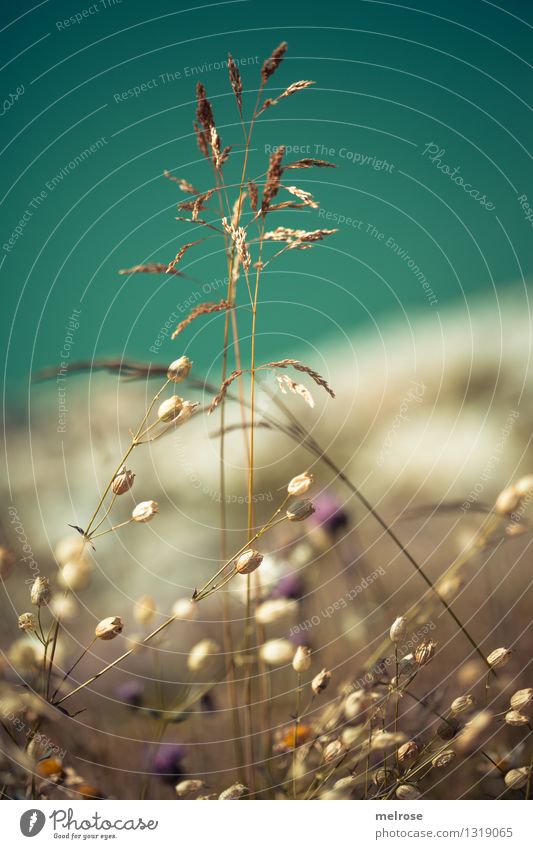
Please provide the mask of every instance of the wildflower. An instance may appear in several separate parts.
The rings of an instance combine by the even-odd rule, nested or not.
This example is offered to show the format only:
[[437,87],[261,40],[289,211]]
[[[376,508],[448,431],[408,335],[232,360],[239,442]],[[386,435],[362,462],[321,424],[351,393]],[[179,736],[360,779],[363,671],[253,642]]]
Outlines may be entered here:
[[152,620],[156,611],[156,605],[154,599],[147,595],[143,595],[135,602],[133,614],[136,622],[142,626],[147,626]]
[[218,798],[220,800],[237,800],[242,798],[248,792],[248,788],[244,785],[240,783],[236,783],[231,786],[225,790],[221,792]]
[[256,609],[255,614],[256,621],[263,625],[271,624],[288,615],[292,615],[296,612],[298,607],[297,602],[291,599],[283,598],[277,599],[269,599],[260,604]]
[[470,695],[464,695],[466,696],[461,696],[452,701],[450,708],[453,714],[457,714],[465,711],[470,709],[474,703],[474,698]]
[[310,487],[313,481],[313,475],[308,473],[304,473],[294,477],[289,483],[287,489],[288,494],[292,496],[300,496],[305,494]]
[[401,784],[396,790],[396,797],[401,800],[415,800],[421,797],[421,793],[417,787],[411,784]]
[[533,702],[533,688],[527,688],[516,691],[510,699],[510,705],[512,709],[519,710],[530,707]]
[[302,521],[306,519],[315,512],[315,508],[312,502],[308,500],[302,500],[294,503],[286,512],[287,518],[291,521]]
[[192,363],[188,357],[182,356],[170,364],[167,371],[167,376],[169,380],[176,383],[181,382],[187,378],[192,367]]
[[50,598],[51,593],[50,592],[49,581],[47,578],[38,576],[35,580],[32,585],[30,592],[31,603],[39,607],[47,604]]
[[265,663],[271,666],[281,666],[291,662],[294,654],[294,648],[291,642],[286,639],[273,639],[264,643],[260,649],[260,656]]
[[127,470],[125,466],[123,465],[113,480],[111,487],[112,491],[115,495],[120,495],[130,490],[133,485],[135,476],[131,470]]
[[317,695],[324,691],[328,686],[330,682],[331,678],[331,672],[324,668],[313,679],[311,683],[311,688],[313,693]]
[[328,492],[323,492],[316,497],[313,502],[315,509],[313,521],[317,525],[319,529],[332,536],[346,528],[349,522],[349,516],[342,503],[336,496]]
[[530,769],[527,767],[520,767],[509,771],[505,774],[504,781],[508,789],[519,789],[525,786],[528,782]]
[[95,634],[96,638],[104,640],[109,640],[113,639],[123,631],[123,623],[120,617],[116,616],[112,616],[104,619],[99,622],[95,629]]
[[429,641],[420,643],[417,647],[414,655],[415,661],[420,667],[428,663],[433,658],[436,644],[434,641],[430,640]]
[[488,664],[493,668],[497,667],[501,667],[507,664],[510,658],[511,652],[508,648],[498,648],[489,654],[486,659]]
[[415,741],[411,740],[399,747],[397,754],[398,764],[404,765],[416,760],[420,750],[418,745]]
[[528,725],[530,721],[528,716],[516,710],[511,710],[506,713],[505,717],[505,721],[508,725],[515,726]]
[[161,403],[157,411],[158,419],[162,422],[172,422],[178,417],[183,407],[183,399],[177,395],[173,395]]
[[196,644],[190,651],[187,661],[187,665],[190,671],[196,672],[210,665],[213,659],[213,655],[220,653],[220,647],[213,639],[205,638]]
[[136,522],[142,523],[150,521],[158,511],[158,503],[152,500],[141,502],[132,510],[132,519]]
[[134,708],[141,707],[144,690],[143,684],[139,681],[134,679],[125,681],[116,688],[116,695],[118,700],[129,707]]
[[195,619],[198,614],[198,606],[188,598],[181,598],[175,602],[172,608],[172,614],[176,619],[185,620]]
[[299,674],[308,670],[311,664],[311,649],[306,646],[298,646],[294,655],[292,663],[294,670]]
[[241,574],[249,574],[256,570],[260,565],[264,557],[257,551],[253,549],[248,549],[241,554],[237,559],[235,569]]
[[26,632],[30,632],[35,631],[36,627],[36,621],[35,616],[31,613],[28,612],[23,614],[18,617],[18,628]]
[[392,625],[390,629],[390,638],[393,643],[397,643],[401,642],[405,639],[407,632],[407,623],[404,617],[401,616],[396,618]]
[[184,771],[182,765],[183,758],[186,753],[186,749],[182,746],[178,744],[165,744],[161,743],[157,749],[153,761],[153,769],[155,773],[159,775],[164,782],[170,784],[174,784],[182,775]]

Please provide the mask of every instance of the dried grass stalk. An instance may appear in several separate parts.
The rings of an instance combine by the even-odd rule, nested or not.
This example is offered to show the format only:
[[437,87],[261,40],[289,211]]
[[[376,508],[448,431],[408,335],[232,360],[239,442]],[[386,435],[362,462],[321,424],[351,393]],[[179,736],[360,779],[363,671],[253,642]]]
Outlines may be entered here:
[[204,85],[200,82],[198,82],[196,87],[197,105],[196,117],[198,125],[201,126],[206,133],[210,132],[211,128],[215,127],[214,117],[211,105],[206,96],[206,91]]
[[259,114],[260,114],[267,109],[278,104],[280,100],[285,98],[314,84],[314,81],[306,80],[302,80],[291,84],[283,93],[276,98],[269,98],[265,100]]
[[228,54],[228,65],[230,82],[234,93],[239,110],[239,112],[242,112],[242,96],[243,88],[242,79],[238,67],[237,67],[231,54]]
[[198,190],[190,183],[184,179],[176,177],[167,170],[163,172],[164,177],[177,184],[182,191],[189,194],[196,195],[200,194]]
[[288,46],[286,42],[282,42],[272,53],[271,55],[263,64],[261,72],[262,83],[265,84],[274,73],[281,63],[282,61]]
[[292,359],[285,359],[283,360],[270,362],[258,368],[287,368],[290,366],[296,370],[307,374],[315,383],[321,387],[334,399],[335,394],[325,379],[317,372],[308,366],[304,365],[300,361]]
[[263,193],[262,206],[261,208],[263,215],[266,214],[271,202],[279,191],[282,172],[281,162],[285,151],[285,146],[280,146],[277,151],[272,154],[270,158],[266,182]]
[[248,193],[252,210],[256,213],[258,206],[258,190],[257,186],[254,182],[250,181],[248,183]]
[[225,216],[221,221],[223,227],[230,237],[237,251],[238,257],[245,270],[248,271],[251,263],[251,257],[246,242],[246,230],[242,227],[235,227],[233,223],[229,224]]
[[321,168],[326,167],[336,168],[338,166],[335,164],[327,161],[311,158],[304,158],[291,163],[289,163],[283,166],[283,170],[317,167]]
[[303,204],[312,208],[318,208],[319,204],[313,198],[312,194],[299,188],[295,186],[284,186],[285,189],[296,197],[301,200]]
[[173,273],[182,277],[181,272],[170,270],[169,272],[167,263],[158,263],[154,262],[152,263],[136,265],[132,267],[118,270],[118,274],[123,275],[128,275],[136,273]]
[[315,404],[313,397],[307,388],[303,384],[298,384],[287,375],[277,375],[277,382],[283,394],[287,394],[287,388],[293,393],[298,395],[312,408],[314,408]]
[[194,308],[184,320],[178,325],[170,338],[174,339],[199,316],[206,315],[230,309],[232,304],[224,299],[219,302],[206,302],[201,304]]
[[208,160],[210,158],[209,153],[209,149],[205,132],[201,129],[196,121],[194,121],[193,124],[197,140],[197,144],[199,149]]
[[227,393],[229,387],[233,382],[236,379],[243,374],[243,369],[236,369],[223,382],[218,393],[214,398],[208,410],[208,414],[211,414],[219,405],[224,399]]
[[307,231],[299,229],[294,229],[280,226],[274,230],[266,232],[263,238],[270,241],[284,241],[289,243],[293,246],[297,246],[303,243],[311,243],[324,240],[322,239],[337,232],[337,229],[320,229],[312,231]]
[[202,243],[203,239],[189,243],[185,244],[178,252],[175,257],[168,265],[166,269],[166,273],[172,273],[175,268],[181,260],[184,254],[192,247],[196,245]]

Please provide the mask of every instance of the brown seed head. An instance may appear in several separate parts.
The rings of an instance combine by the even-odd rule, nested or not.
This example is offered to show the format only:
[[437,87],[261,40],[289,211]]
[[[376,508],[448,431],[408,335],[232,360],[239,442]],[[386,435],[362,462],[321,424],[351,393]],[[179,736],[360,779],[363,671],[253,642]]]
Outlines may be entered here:
[[113,493],[116,495],[120,495],[130,490],[133,485],[135,476],[131,470],[127,470],[123,465],[113,480],[111,488]]

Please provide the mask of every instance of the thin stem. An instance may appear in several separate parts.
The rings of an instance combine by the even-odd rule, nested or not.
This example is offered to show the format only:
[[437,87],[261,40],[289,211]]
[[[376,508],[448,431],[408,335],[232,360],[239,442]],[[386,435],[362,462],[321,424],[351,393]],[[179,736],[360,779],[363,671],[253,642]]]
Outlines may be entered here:
[[302,692],[301,683],[301,673],[298,671],[297,676],[296,703],[296,707],[294,727],[293,752],[292,768],[293,776],[293,798],[297,800],[297,777],[296,773],[297,757],[296,757],[298,741],[301,706],[301,696]]
[[51,698],[52,702],[54,700],[61,686],[66,679],[70,676],[72,672],[79,663],[95,643],[97,638],[94,636],[90,643],[85,647],[80,655],[77,659],[72,665],[65,673],[63,677],[57,686]]

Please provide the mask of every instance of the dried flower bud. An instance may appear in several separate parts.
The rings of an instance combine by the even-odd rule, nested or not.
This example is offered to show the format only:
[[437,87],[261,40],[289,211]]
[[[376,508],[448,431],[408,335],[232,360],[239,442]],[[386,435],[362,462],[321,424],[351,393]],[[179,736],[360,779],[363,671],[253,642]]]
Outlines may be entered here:
[[260,565],[264,556],[254,549],[248,549],[241,554],[237,559],[235,569],[241,574],[249,574],[255,571]]
[[525,498],[533,494],[533,475],[528,475],[519,479],[514,485],[514,489],[520,498]]
[[265,663],[271,666],[281,666],[291,662],[294,654],[294,646],[288,639],[273,639],[264,643],[261,647],[259,652],[262,659]]
[[31,603],[39,607],[47,604],[50,598],[51,593],[50,592],[49,581],[47,578],[38,576],[35,580],[32,585],[30,592]]
[[120,495],[130,490],[133,485],[135,476],[131,470],[127,470],[123,465],[114,478],[111,486],[112,492],[116,495]]
[[330,682],[331,678],[331,672],[324,668],[313,679],[311,683],[311,688],[313,693],[317,695],[324,691],[328,686]]
[[248,788],[244,785],[240,783],[236,783],[231,786],[225,790],[221,792],[218,798],[220,800],[236,800],[241,799],[244,795],[248,793]]
[[528,767],[521,767],[519,768],[513,769],[507,772],[504,779],[507,788],[512,789],[520,789],[526,785],[528,781],[530,771]]
[[293,669],[300,674],[308,670],[311,665],[311,649],[307,646],[298,646],[294,655],[292,663]]
[[516,691],[510,699],[510,705],[512,709],[521,711],[520,710],[531,707],[533,700],[533,688],[530,687]]
[[474,702],[474,698],[470,695],[461,696],[453,700],[450,707],[452,713],[457,714],[469,710],[473,706]]
[[441,752],[432,759],[432,766],[436,768],[442,768],[448,765],[456,757],[456,753],[452,749],[448,749]]
[[512,710],[507,712],[505,716],[505,721],[508,725],[515,726],[528,725],[530,721],[528,716],[516,710]]
[[417,759],[420,749],[416,742],[411,740],[403,744],[397,751],[397,759],[399,764],[402,765],[408,764]]
[[192,415],[196,409],[199,405],[198,402],[193,402],[186,400],[184,400],[181,409],[176,420],[176,424],[180,425],[185,423]]
[[157,411],[158,419],[163,422],[172,422],[178,417],[183,407],[183,399],[177,395],[173,395],[161,403]]
[[395,780],[397,776],[396,770],[390,768],[380,767],[374,771],[372,778],[375,784],[379,787],[383,787]]
[[390,638],[393,643],[397,643],[401,642],[406,638],[407,632],[407,623],[405,618],[400,616],[396,618],[392,625],[390,629]]
[[182,356],[171,363],[168,369],[167,374],[168,379],[176,383],[181,382],[187,378],[192,367],[192,363],[188,357]]
[[172,608],[172,615],[179,620],[191,620],[196,618],[198,614],[198,606],[196,603],[192,602],[190,598],[181,598],[175,602]]
[[150,521],[158,511],[158,503],[152,500],[141,502],[132,510],[132,519],[136,522],[142,523]]
[[434,655],[436,644],[434,641],[430,640],[425,642],[420,643],[415,650],[414,656],[416,664],[420,667],[430,662]]
[[294,477],[289,483],[287,489],[288,494],[292,496],[302,496],[308,491],[313,481],[313,475],[309,473],[304,473]]
[[123,623],[120,617],[116,616],[112,616],[104,619],[99,622],[95,629],[95,634],[96,638],[104,640],[109,640],[113,639],[123,631]]
[[135,603],[133,613],[135,621],[142,626],[147,626],[152,620],[156,611],[156,604],[153,598],[148,595],[142,595]]
[[256,609],[255,614],[256,621],[263,625],[271,624],[281,619],[286,616],[295,614],[298,608],[298,604],[294,599],[284,598],[277,598],[275,599],[269,599],[260,604]]
[[176,785],[175,790],[178,797],[181,798],[191,799],[196,797],[205,786],[205,783],[201,780],[189,779],[180,782]]
[[213,660],[213,656],[220,652],[220,646],[213,640],[208,638],[204,638],[193,647],[190,652],[187,661],[187,665],[190,671],[197,672],[209,666]]
[[494,509],[497,514],[503,516],[509,516],[517,510],[521,502],[521,497],[514,486],[510,486],[503,490],[499,495],[496,501]]
[[315,506],[310,500],[302,500],[294,503],[286,512],[287,518],[291,521],[302,521],[306,519],[315,512]]
[[404,784],[399,786],[396,790],[396,797],[401,800],[415,800],[420,798],[421,793],[417,787],[411,784]]
[[499,648],[491,652],[487,657],[487,662],[492,668],[505,666],[509,660],[511,653],[510,649],[504,648]]
[[15,554],[8,548],[4,546],[0,546],[0,579],[6,580],[11,573],[16,560]]
[[35,616],[31,613],[28,612],[23,614],[18,617],[18,628],[26,632],[30,632],[35,631],[36,627],[36,621]]
[[325,762],[327,763],[337,759],[343,756],[347,752],[341,740],[338,739],[331,742],[326,745],[323,751],[323,757]]

